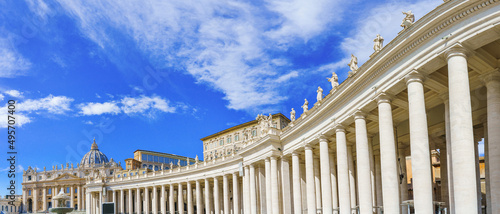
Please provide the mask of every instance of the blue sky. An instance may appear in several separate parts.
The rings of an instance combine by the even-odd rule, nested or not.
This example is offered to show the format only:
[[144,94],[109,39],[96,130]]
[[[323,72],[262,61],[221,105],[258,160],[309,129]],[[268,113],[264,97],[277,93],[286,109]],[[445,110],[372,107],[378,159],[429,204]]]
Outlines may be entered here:
[[[133,157],[135,149],[151,150],[193,157],[202,154],[201,138],[232,126],[255,119],[256,115],[281,112],[288,116],[292,107],[300,113],[304,98],[314,104],[318,85],[328,92],[331,84],[325,79],[335,70],[342,82],[346,77],[351,52],[357,56],[361,66],[373,52],[373,39],[378,32],[383,36],[386,44],[394,38],[401,29],[402,11],[412,10],[418,19],[443,2],[434,0],[396,1],[351,1],[329,0],[290,1],[278,0],[256,1],[211,0],[197,1],[120,1],[26,0],[26,1],[0,1],[0,102],[0,118],[6,118],[6,103],[10,98],[17,101],[17,132],[18,170],[32,166],[51,169],[53,164],[77,163],[90,148],[91,141],[95,137],[101,151],[118,162]],[[0,194],[5,194],[7,162],[1,161]],[[0,135],[6,149],[6,131]],[[6,121],[1,120],[0,125],[5,131]]]

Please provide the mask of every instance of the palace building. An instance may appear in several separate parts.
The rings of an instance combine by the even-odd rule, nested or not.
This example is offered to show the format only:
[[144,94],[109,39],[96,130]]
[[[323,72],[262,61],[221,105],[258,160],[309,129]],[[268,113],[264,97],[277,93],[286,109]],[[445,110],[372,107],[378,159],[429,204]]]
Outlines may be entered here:
[[[345,70],[350,69],[348,78],[340,85],[335,74],[329,79],[332,86],[324,96],[323,89],[318,88],[316,101],[310,109],[306,99],[299,116],[292,108],[289,120],[282,115],[258,116],[257,120],[228,129],[202,139],[204,148],[203,163],[195,157],[194,163],[161,170],[147,169],[125,176],[111,172],[122,169],[119,165],[103,157],[91,156],[75,168],[69,166],[42,172],[29,168],[25,173],[23,187],[23,203],[31,204],[28,211],[44,210],[50,198],[49,188],[72,188],[68,191],[78,198],[70,202],[89,214],[101,214],[101,203],[114,201],[117,213],[190,214],[355,214],[406,214],[410,213],[425,214],[443,212],[458,214],[500,213],[500,113],[500,0],[444,1],[416,22],[411,11],[404,12],[400,34],[383,47],[383,35],[374,35],[374,52],[368,61],[358,67],[355,55]],[[484,161],[480,157],[477,143],[484,140]]]

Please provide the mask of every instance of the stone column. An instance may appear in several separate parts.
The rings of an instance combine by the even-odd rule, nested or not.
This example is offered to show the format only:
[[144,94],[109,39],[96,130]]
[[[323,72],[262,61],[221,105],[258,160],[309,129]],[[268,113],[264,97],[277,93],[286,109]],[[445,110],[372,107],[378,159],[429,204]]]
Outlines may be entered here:
[[441,143],[440,146],[440,166],[441,186],[441,201],[445,203],[447,207],[449,204],[448,183],[448,179],[447,164],[448,166],[447,159],[447,149],[445,145],[445,143]]
[[203,213],[202,202],[202,196],[201,185],[199,180],[197,180],[195,181],[196,189],[196,206],[197,214],[201,214]]
[[271,172],[271,186],[272,198],[276,199],[277,200],[273,200],[272,209],[272,213],[274,214],[278,214],[281,212],[280,208],[279,199],[278,201],[279,195],[278,176],[277,157],[275,156],[271,156],[270,158]]
[[314,163],[313,161],[314,167],[314,177],[315,183],[314,181],[315,186],[316,210],[317,212],[322,209],[322,203],[321,192],[322,192],[321,188],[320,169],[320,161],[318,157],[314,157]]
[[174,192],[174,184],[170,184],[169,187],[169,212],[172,213],[170,214],[175,213],[175,209]]
[[123,189],[120,190],[120,194],[119,209],[119,213],[125,213],[124,206],[124,193]]
[[[348,169],[350,194],[350,201],[351,209],[353,209],[357,206],[356,199],[357,194],[356,189],[356,183],[355,174],[354,163],[352,155],[352,146],[347,146],[347,153]],[[355,212],[350,212],[353,213]]]
[[409,116],[411,156],[413,182],[414,204],[415,210],[417,214],[424,213],[433,213],[432,190],[432,182],[430,156],[427,120],[425,105],[423,82],[423,77],[419,72],[414,71],[406,77],[406,81],[408,90]]
[[490,162],[489,167],[489,177],[490,185],[489,183],[491,198],[491,203],[487,205],[491,207],[491,213],[500,213],[500,163],[500,141],[500,72],[498,68],[484,77],[483,77],[487,90],[487,128],[488,158],[487,162]]
[[42,211],[47,211],[47,203],[46,198],[47,200],[46,193],[46,187],[43,187],[42,192],[42,199],[43,203],[42,207]]
[[213,197],[214,213],[216,214],[220,214],[220,202],[219,189],[219,185],[218,178],[216,177],[214,177]]
[[128,192],[128,210],[129,214],[132,214],[133,212],[133,198],[132,189],[129,189]]
[[223,198],[224,210],[224,214],[226,214],[230,213],[229,209],[230,211],[229,205],[230,207],[229,200],[229,188],[228,179],[228,175],[223,175]]
[[187,185],[187,213],[190,214],[194,214],[193,202],[193,198],[192,193],[193,192],[192,187],[190,182],[188,180]]
[[232,176],[233,180],[233,214],[240,214],[239,197],[239,189],[238,172],[234,172]]
[[[184,205],[183,188],[182,183],[179,183],[178,186],[178,212],[181,214],[185,213],[184,212]],[[217,214],[221,212],[216,212]]]
[[334,152],[330,152],[329,156],[330,168],[331,189],[332,197],[332,208],[334,209],[338,209],[338,197],[337,178],[336,172],[335,159]]
[[103,203],[103,193],[101,189],[99,192],[99,197],[97,201],[98,205],[96,206],[97,208],[97,213],[100,214],[101,214],[101,207]]
[[[382,176],[381,171],[382,173],[380,156],[381,155],[377,154],[375,155],[374,155],[375,175],[375,183],[376,181],[375,187],[376,197],[377,206],[384,206],[385,208],[385,204],[383,198],[383,193],[382,186],[383,188],[382,180]],[[399,202],[399,198],[398,196],[398,200]]]
[[153,214],[157,214],[158,212],[158,199],[157,190],[157,186],[153,185],[152,194],[152,212]]
[[251,207],[250,208],[251,214],[257,214],[257,202],[256,187],[255,172],[255,168],[254,164],[250,164],[249,169],[250,167],[250,174],[249,178],[250,188],[249,195],[250,193],[250,203]]
[[82,210],[83,206],[82,205],[82,189],[80,185],[78,185],[77,188],[77,200],[78,210]]
[[319,137],[320,155],[321,180],[322,211],[323,214],[332,214],[333,210],[332,201],[331,182],[332,182],[331,178],[330,165],[330,155],[328,145],[328,141],[326,136],[322,135]]
[[448,92],[440,95],[444,102],[445,118],[446,145],[447,167],[448,189],[449,195],[448,193],[449,199],[448,197],[449,204],[447,205],[449,209],[449,213],[451,214],[455,214],[454,204],[453,177],[452,155],[451,150],[452,150],[450,125]]
[[378,114],[379,125],[380,145],[380,154],[382,173],[381,171],[382,181],[383,205],[384,213],[388,214],[395,213],[399,213],[400,207],[399,199],[398,195],[393,193],[398,192],[398,180],[395,141],[392,115],[391,100],[389,96],[382,92],[377,98],[379,116]]
[[266,203],[267,213],[270,214],[272,213],[272,198],[271,194],[272,194],[270,190],[271,190],[271,169],[270,160],[271,159],[267,158],[265,160],[265,167],[266,193]]
[[211,212],[210,197],[211,197],[210,194],[210,184],[208,178],[205,178],[205,208],[206,212],[204,213],[209,214],[213,213]]
[[[408,200],[408,189],[407,178],[406,159],[406,155],[405,148],[399,148],[399,156],[398,156],[400,167],[401,165],[401,171],[400,173],[404,174],[404,177],[400,185],[400,198],[401,202]],[[407,209],[402,206],[400,206],[401,212],[401,214],[408,214],[407,211]]]
[[161,200],[160,210],[161,208],[161,214],[166,214],[166,204],[165,185],[161,185],[161,194],[160,198],[161,196],[160,202]]
[[[70,203],[70,207],[73,208],[75,207],[74,198],[74,186],[70,186],[70,198],[71,196]],[[46,195],[44,192],[44,201],[45,201],[45,197]],[[44,208],[45,206],[45,202],[44,203]],[[45,207],[44,210],[46,210]],[[45,193],[45,188],[44,191]]]
[[299,155],[295,150],[292,154],[292,166],[293,186],[293,192],[294,198],[293,196],[294,206],[294,213],[299,214],[303,213],[302,212],[302,203],[300,179],[300,164]]
[[91,214],[91,210],[90,201],[90,199],[91,201],[90,196],[91,198],[90,193],[87,192],[86,195],[86,214]]
[[139,214],[142,212],[141,209],[141,200],[142,202],[141,192],[140,188],[137,188],[136,191],[136,213]]
[[375,170],[374,157],[373,142],[373,137],[370,137],[369,135],[368,140],[369,155],[370,167],[370,174],[371,184],[372,198],[372,202],[373,206],[376,206],[377,204],[376,198],[377,199],[376,195],[375,180]]
[[478,211],[477,198],[477,192],[475,172],[474,140],[473,131],[471,103],[469,80],[467,64],[467,57],[463,48],[452,48],[446,52],[448,64],[449,100],[450,116],[450,125],[452,148],[452,153],[454,157],[461,157],[452,160],[453,169],[461,169],[453,171],[453,176],[455,211],[462,213],[475,213]]
[[149,214],[150,209],[149,204],[149,189],[150,188],[146,187],[144,193],[145,197],[144,195],[144,210],[146,214]]
[[305,154],[306,170],[306,174],[307,202],[307,206],[308,214],[316,214],[316,196],[314,171],[313,154],[312,148],[310,145],[306,145],[305,148]]
[[249,195],[250,189],[249,185],[250,181],[249,178],[250,176],[249,167],[247,166],[244,167],[243,187],[243,200],[244,214],[251,213],[250,197]]
[[490,184],[491,186],[490,173],[489,152],[488,132],[487,121],[485,121],[484,123],[483,121],[484,141],[484,150],[485,170],[485,180],[486,186],[485,184],[486,191],[486,195],[485,193],[486,199],[486,214],[492,214],[491,197],[491,189]]
[[367,214],[372,213],[373,207],[372,201],[371,180],[371,176],[369,154],[368,142],[365,115],[364,113],[358,111],[354,116],[355,121],[356,137],[356,150],[358,189],[362,191],[358,191],[359,198],[360,214]]
[[36,188],[33,188],[33,196],[32,209],[35,214],[38,210],[38,193]]
[[344,127],[340,126],[336,126],[336,141],[337,163],[337,169],[338,185],[339,197],[338,195],[339,203],[339,210],[341,214],[347,213],[351,213],[350,208],[351,210],[350,192],[349,183],[348,156],[346,139],[346,135]]
[[290,180],[291,179],[290,170],[290,163],[288,157],[289,156],[284,156],[280,159],[281,161],[281,171],[280,176],[281,174],[281,189],[280,187],[282,194],[282,205],[283,213],[293,213],[292,208],[292,202],[293,200],[291,196],[291,192],[292,188]]

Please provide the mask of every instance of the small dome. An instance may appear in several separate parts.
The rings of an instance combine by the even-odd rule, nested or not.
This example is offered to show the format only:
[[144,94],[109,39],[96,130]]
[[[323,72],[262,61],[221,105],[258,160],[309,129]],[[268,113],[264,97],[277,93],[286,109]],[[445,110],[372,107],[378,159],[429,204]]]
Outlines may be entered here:
[[88,167],[95,164],[96,165],[101,165],[109,162],[108,158],[103,153],[99,151],[99,150],[94,138],[94,141],[92,145],[91,146],[91,150],[87,153],[85,154],[80,163],[80,166]]

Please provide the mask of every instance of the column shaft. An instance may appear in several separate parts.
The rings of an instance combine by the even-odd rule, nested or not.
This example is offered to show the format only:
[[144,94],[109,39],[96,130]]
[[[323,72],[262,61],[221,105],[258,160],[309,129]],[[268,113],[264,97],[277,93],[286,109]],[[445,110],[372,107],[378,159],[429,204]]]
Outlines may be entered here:
[[160,199],[161,203],[161,214],[166,214],[166,197],[167,197],[165,193],[166,192],[165,185],[162,185],[161,188],[161,201]]
[[187,182],[187,213],[189,214],[193,214],[194,212],[193,203],[193,199],[192,192],[193,194],[192,186],[190,182]]
[[201,214],[203,213],[202,202],[202,196],[201,185],[199,180],[196,180],[195,184],[196,186],[196,206],[197,214]]
[[120,202],[119,206],[120,204],[119,209],[119,213],[125,213],[124,206],[124,191],[122,188],[120,191],[120,200],[119,204]]
[[226,214],[230,213],[229,209],[230,211],[229,205],[230,207],[229,200],[229,188],[228,175],[223,175],[223,196],[224,210],[224,214]]
[[210,196],[211,198],[210,193],[210,184],[208,178],[205,178],[205,208],[206,212],[204,213],[209,214],[211,214],[211,211]]
[[251,204],[250,210],[252,214],[257,214],[257,198],[256,191],[255,168],[254,164],[250,164],[249,168],[250,172],[249,180],[250,184],[250,192],[249,190],[250,198],[250,206]]
[[266,188],[266,203],[267,213],[270,214],[272,213],[272,199],[273,201],[271,190],[271,169],[270,160],[271,159],[267,158],[265,160],[265,170]]
[[371,181],[370,163],[366,124],[365,117],[358,113],[355,117],[356,141],[357,174],[358,184],[358,188],[361,191],[358,191],[360,212],[362,214],[367,214],[372,213],[373,206],[372,202]]
[[270,156],[271,172],[271,186],[272,198],[276,199],[274,200],[273,201],[272,208],[273,214],[280,214],[280,205],[278,201],[279,196],[278,177],[277,157],[273,156],[271,158]]
[[328,141],[325,136],[319,138],[320,154],[321,179],[322,195],[322,213],[327,214],[332,214],[333,210],[332,203],[331,181],[330,162],[330,155],[328,145]]
[[[178,186],[178,203],[177,201],[178,210],[179,214],[184,214],[184,205],[183,188],[182,183],[179,183]],[[217,214],[221,212],[216,212]]]
[[346,213],[351,213],[350,209],[351,209],[350,193],[349,182],[348,157],[346,141],[346,134],[344,128],[337,128],[336,133],[337,169],[338,185],[339,197],[338,195],[339,203],[339,212],[343,214]]
[[294,199],[293,197],[294,205],[294,213],[299,214],[303,213],[302,212],[302,199],[301,194],[300,167],[300,163],[299,156],[300,155],[295,152],[293,153],[292,154],[292,166],[293,186],[293,191]]
[[137,188],[136,191],[136,213],[138,214],[142,213],[141,208],[141,200],[142,202],[141,192],[140,188]]
[[488,166],[489,177],[490,185],[489,183],[490,191],[489,189],[491,203],[487,205],[491,207],[491,213],[500,213],[500,163],[500,139],[500,72],[497,70],[488,75],[485,81],[487,90],[487,128],[488,160],[484,160],[490,163]]
[[153,214],[157,214],[158,212],[158,202],[157,197],[158,199],[157,190],[157,186],[153,186],[152,199],[152,212]]
[[312,148],[310,146],[306,146],[305,149],[306,174],[307,199],[307,206],[308,214],[316,214],[316,196],[314,171],[313,154]]
[[149,204],[150,204],[149,201],[150,203],[149,196],[149,189],[150,188],[146,187],[144,193],[145,197],[144,195],[144,212],[147,214],[149,214],[150,209]]
[[349,175],[350,201],[351,209],[353,210],[355,209],[357,205],[356,201],[357,197],[356,186],[356,182],[355,173],[354,162],[352,154],[352,146],[347,146],[347,153],[348,169]]
[[128,213],[131,214],[133,213],[133,198],[132,189],[129,189],[128,192]]
[[233,214],[240,214],[239,197],[240,199],[239,188],[239,184],[237,172],[236,172],[232,174],[233,178],[233,181],[232,179],[233,185]]

